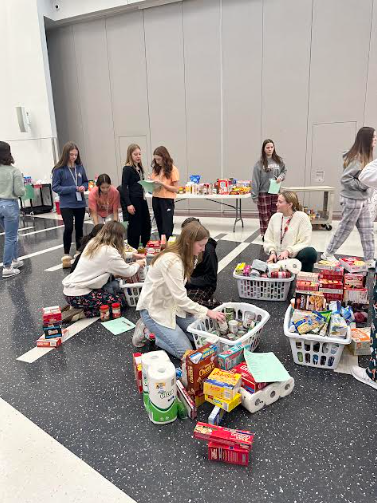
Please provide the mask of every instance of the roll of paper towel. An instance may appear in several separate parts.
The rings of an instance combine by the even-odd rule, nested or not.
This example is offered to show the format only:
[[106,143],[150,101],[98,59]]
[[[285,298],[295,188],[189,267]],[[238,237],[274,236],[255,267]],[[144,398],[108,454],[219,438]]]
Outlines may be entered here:
[[261,391],[263,392],[265,405],[270,405],[278,400],[280,396],[280,388],[281,382],[275,383],[270,384],[265,388]]
[[149,403],[148,381],[147,374],[148,368],[153,365],[161,361],[170,362],[170,360],[166,352],[162,350],[157,351],[153,351],[142,355],[142,373],[143,393],[143,397],[144,405],[148,413],[150,412]]
[[284,397],[288,395],[293,391],[294,385],[294,378],[290,377],[291,378],[286,381],[282,382],[281,381],[279,389],[280,397]]
[[177,403],[176,399],[177,393],[175,368],[172,362],[160,361],[159,363],[149,366],[147,373],[148,380],[149,396],[150,418],[153,423],[158,424],[166,424],[175,421],[177,417]]
[[253,394],[250,393],[243,388],[240,389],[242,403],[243,407],[247,409],[250,413],[254,413],[260,410],[264,407],[265,403],[264,404],[263,396],[261,391],[259,391]]

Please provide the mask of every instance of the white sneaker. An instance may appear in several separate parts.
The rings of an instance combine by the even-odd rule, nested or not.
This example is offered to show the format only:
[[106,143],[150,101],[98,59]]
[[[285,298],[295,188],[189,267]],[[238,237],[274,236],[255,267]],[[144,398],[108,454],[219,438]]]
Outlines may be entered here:
[[18,260],[13,260],[12,263],[12,267],[15,268],[21,268],[24,264],[25,263],[21,260],[17,259]]
[[365,369],[358,366],[353,366],[351,369],[352,374],[357,380],[374,388],[377,389],[377,382],[372,380],[367,374]]
[[371,259],[371,260],[366,261],[366,265],[368,269],[375,269],[376,265],[376,264],[375,260]]
[[20,274],[21,271],[18,269],[11,266],[9,267],[3,267],[2,277],[4,278],[8,278]]
[[133,336],[132,338],[132,342],[135,347],[143,347],[145,344],[147,338],[146,335],[149,331],[148,330],[141,319],[139,319],[136,324]]
[[334,255],[326,252],[325,252],[321,254],[321,259],[324,260],[331,262],[336,262],[338,261]]

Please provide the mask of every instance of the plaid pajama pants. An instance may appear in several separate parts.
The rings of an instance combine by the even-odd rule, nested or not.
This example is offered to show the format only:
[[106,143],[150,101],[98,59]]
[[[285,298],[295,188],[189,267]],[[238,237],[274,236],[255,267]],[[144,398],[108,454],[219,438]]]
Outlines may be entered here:
[[373,223],[375,221],[377,214],[377,188],[373,193],[370,204],[370,208],[372,221]]
[[370,260],[374,259],[374,255],[375,247],[374,243],[373,224],[371,217],[370,204],[369,200],[358,200],[347,198],[340,196],[340,202],[342,210],[342,216],[341,221],[336,231],[332,237],[326,251],[329,254],[334,254],[337,250],[346,240],[356,225],[359,232],[365,260]]
[[276,194],[260,193],[258,197],[257,203],[258,213],[259,213],[260,229],[261,235],[264,236],[268,226],[269,221],[271,217],[277,210],[276,206],[278,195]]

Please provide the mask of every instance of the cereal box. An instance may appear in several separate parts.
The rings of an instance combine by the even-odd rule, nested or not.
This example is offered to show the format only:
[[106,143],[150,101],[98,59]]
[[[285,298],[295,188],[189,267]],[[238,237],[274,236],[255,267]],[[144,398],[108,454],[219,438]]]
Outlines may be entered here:
[[232,369],[231,372],[240,373],[242,377],[241,386],[250,393],[253,393],[266,387],[268,383],[256,383],[252,375],[249,371],[247,364],[243,362]]
[[242,400],[241,398],[241,394],[237,393],[231,400],[227,400],[206,394],[205,395],[205,400],[209,402],[218,407],[219,407],[227,412],[230,412],[239,405],[240,405]]
[[222,445],[237,445],[246,448],[250,448],[253,442],[254,434],[249,431],[232,429],[206,423],[198,422],[194,430],[194,438],[205,440],[206,442],[214,441]]
[[249,462],[249,457],[250,449],[246,449],[239,446],[228,446],[215,442],[208,442],[208,459],[213,461],[217,461],[236,465],[247,466]]
[[184,382],[187,382],[187,389],[190,395],[196,395],[198,392],[203,390],[203,383],[204,381],[214,369],[218,367],[217,350],[217,346],[212,344],[207,344],[198,349],[186,351],[182,359],[182,371],[184,375]]
[[232,400],[239,391],[241,384],[241,375],[239,374],[233,373],[216,368],[212,372],[209,376],[205,381],[203,387],[203,392],[207,395],[214,396],[220,399],[228,400]]

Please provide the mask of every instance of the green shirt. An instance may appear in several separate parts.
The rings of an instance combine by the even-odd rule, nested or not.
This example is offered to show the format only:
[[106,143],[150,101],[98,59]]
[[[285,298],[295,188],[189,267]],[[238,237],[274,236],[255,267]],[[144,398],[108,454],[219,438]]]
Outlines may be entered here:
[[24,195],[25,191],[24,182],[22,174],[19,169],[13,166],[9,165],[4,165],[0,164],[0,199],[16,199]]

